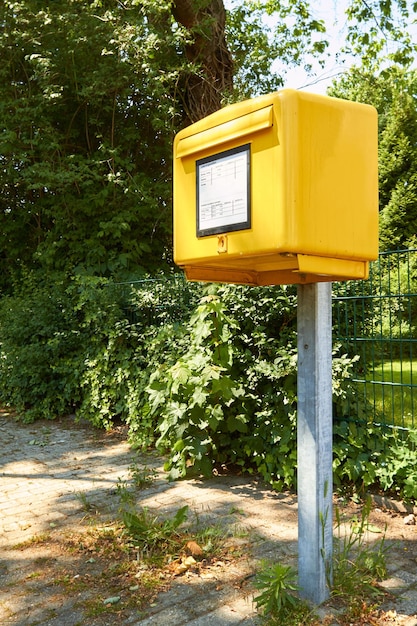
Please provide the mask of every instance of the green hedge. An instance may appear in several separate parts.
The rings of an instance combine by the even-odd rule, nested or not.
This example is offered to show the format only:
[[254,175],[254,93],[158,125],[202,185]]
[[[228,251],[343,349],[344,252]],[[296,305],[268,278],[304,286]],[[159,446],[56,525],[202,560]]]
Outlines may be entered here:
[[[0,302],[0,401],[15,408],[26,422],[70,413],[89,420],[98,427],[109,427],[118,419],[128,424],[130,442],[137,447],[155,446],[168,455],[167,467],[172,478],[192,473],[210,475],[216,467],[232,465],[244,471],[258,474],[276,488],[294,487],[296,479],[296,387],[297,365],[296,342],[296,290],[292,287],[250,287],[186,284],[179,276],[127,285],[117,285],[106,279],[83,276],[40,276],[29,274],[21,280],[11,296],[4,296]],[[415,432],[405,439],[365,422],[371,413],[358,396],[351,381],[352,360],[335,345],[333,357],[333,404],[336,417],[334,451],[335,482],[337,486],[361,489],[377,486],[410,498],[417,498],[417,479],[414,468]],[[349,410],[353,405],[360,412],[361,424],[353,424]]]

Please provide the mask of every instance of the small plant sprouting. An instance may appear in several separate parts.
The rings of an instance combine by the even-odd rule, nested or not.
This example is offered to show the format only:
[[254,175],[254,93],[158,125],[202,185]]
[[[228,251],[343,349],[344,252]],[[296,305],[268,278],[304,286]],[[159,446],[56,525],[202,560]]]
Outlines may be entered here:
[[350,522],[349,532],[343,532],[343,524],[339,510],[336,508],[336,534],[333,558],[333,595],[356,595],[360,592],[369,592],[373,595],[377,595],[378,591],[374,585],[374,581],[383,579],[386,574],[386,555],[388,548],[385,542],[385,532],[382,533],[381,539],[372,545],[367,544],[367,537],[369,532],[383,532],[369,523],[369,516],[371,508],[371,502],[370,497],[363,507],[359,517],[354,517]]
[[177,511],[173,518],[162,521],[156,516],[152,514],[145,508],[138,514],[131,511],[126,511],[122,512],[122,521],[128,533],[136,545],[144,552],[151,553],[157,550],[168,549],[171,544],[176,544],[175,539],[178,534],[179,527],[187,520],[188,512],[188,506],[184,506]]
[[157,473],[155,469],[146,467],[139,467],[135,464],[132,464],[129,468],[132,484],[138,489],[142,489],[147,487],[151,485],[154,481],[156,479]]
[[299,589],[296,583],[297,575],[295,571],[292,567],[283,565],[279,564],[270,565],[263,569],[255,578],[255,588],[263,593],[254,598],[257,608],[262,610],[265,615],[276,615],[294,608],[301,603],[300,599],[293,593]]
[[135,500],[135,495],[132,489],[142,489],[148,487],[156,478],[157,472],[153,469],[146,467],[140,467],[135,464],[129,465],[129,477],[124,480],[119,478],[116,489],[121,503],[132,504]]
[[80,503],[82,508],[85,512],[90,512],[94,509],[94,505],[93,504],[89,502],[87,495],[83,492],[76,492],[76,497]]
[[[386,576],[386,554],[388,549],[385,540],[385,532],[369,523],[369,518],[372,500],[368,499],[362,509],[360,515],[352,518],[348,524],[343,521],[339,510],[336,508],[336,534],[334,543],[332,563],[332,584],[331,598],[337,598],[343,608],[339,608],[338,612],[343,615],[344,623],[364,623],[363,619],[374,612],[379,597],[381,593],[375,583]],[[264,623],[270,626],[296,626],[319,623],[307,606],[295,593],[297,589],[295,572],[291,567],[278,564],[269,567],[255,577],[255,587],[263,593],[253,599],[268,620]],[[371,544],[367,541],[369,533],[382,533],[381,539]],[[326,521],[322,515],[322,524]]]
[[129,490],[129,486],[126,480],[119,478],[116,488],[117,495],[121,504],[133,504],[135,497],[133,491]]

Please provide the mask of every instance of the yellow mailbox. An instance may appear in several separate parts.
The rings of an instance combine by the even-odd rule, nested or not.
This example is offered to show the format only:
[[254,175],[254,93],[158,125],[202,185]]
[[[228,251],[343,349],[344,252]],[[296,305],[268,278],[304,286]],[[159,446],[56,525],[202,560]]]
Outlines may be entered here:
[[302,283],[367,278],[369,261],[377,258],[378,248],[377,112],[372,106],[293,90],[284,90],[229,106],[180,131],[174,140],[174,260],[184,269],[188,279],[260,285]]

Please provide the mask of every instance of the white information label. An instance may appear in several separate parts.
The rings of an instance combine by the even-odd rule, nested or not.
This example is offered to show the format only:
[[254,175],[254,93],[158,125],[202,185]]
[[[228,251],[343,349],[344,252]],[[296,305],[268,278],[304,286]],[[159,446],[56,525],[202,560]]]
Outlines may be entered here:
[[238,230],[250,227],[250,147],[247,145],[233,150],[222,153],[197,162],[197,235],[202,236],[217,233],[222,233],[234,230]]

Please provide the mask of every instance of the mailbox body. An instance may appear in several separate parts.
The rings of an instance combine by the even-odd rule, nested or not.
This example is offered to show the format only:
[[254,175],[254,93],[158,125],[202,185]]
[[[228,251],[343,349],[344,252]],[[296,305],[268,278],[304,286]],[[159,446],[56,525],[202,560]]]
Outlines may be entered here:
[[177,135],[174,142],[174,261],[184,269],[188,279],[261,285],[298,283],[367,278],[369,261],[378,258],[377,112],[372,106],[291,90],[282,91],[229,106],[186,128]]

